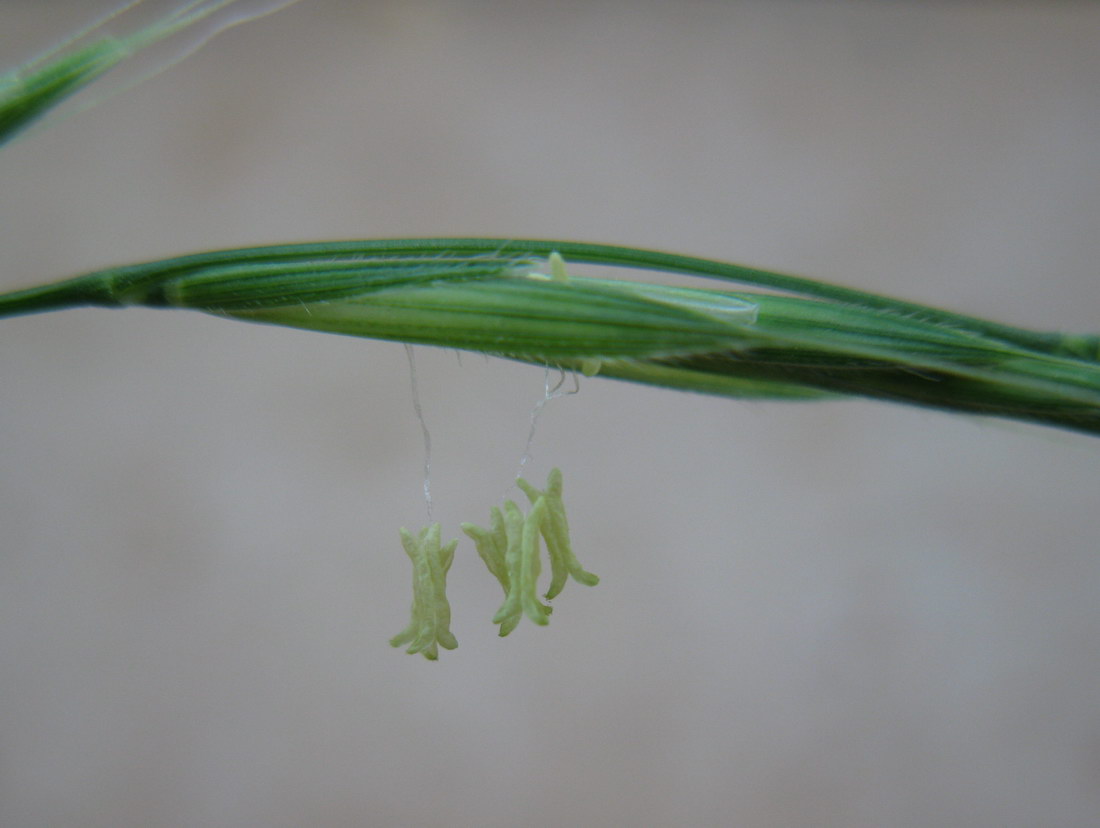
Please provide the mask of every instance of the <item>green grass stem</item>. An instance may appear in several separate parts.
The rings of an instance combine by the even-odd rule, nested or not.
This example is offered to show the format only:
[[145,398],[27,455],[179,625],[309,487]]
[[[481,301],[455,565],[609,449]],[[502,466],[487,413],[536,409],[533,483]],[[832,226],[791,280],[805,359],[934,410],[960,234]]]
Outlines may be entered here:
[[[0,317],[81,306],[186,308],[244,320],[411,343],[470,350],[675,389],[738,397],[813,399],[842,395],[869,397],[976,414],[1008,417],[1100,435],[1100,350],[1096,336],[1031,331],[884,296],[744,266],[638,248],[554,240],[442,239],[356,241],[272,246],[210,252],[102,270],[56,284],[0,295]],[[546,276],[546,259],[556,252],[573,264],[609,265],[692,276],[768,289],[768,293],[665,286],[618,279]]]

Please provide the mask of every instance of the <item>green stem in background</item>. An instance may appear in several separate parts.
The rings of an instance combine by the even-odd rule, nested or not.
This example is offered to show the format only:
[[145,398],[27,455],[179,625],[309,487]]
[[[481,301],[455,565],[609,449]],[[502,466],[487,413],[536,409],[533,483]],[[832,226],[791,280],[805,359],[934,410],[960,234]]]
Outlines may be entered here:
[[[142,0],[137,0],[95,22],[57,47],[33,59],[17,69],[0,76],[0,146],[8,142],[52,109],[87,86],[123,61],[144,49],[198,23],[232,5],[237,0],[191,0],[158,21],[126,36],[102,36],[85,45],[70,49],[116,18],[140,4]],[[295,0],[285,0],[265,9],[232,17],[218,26],[213,33],[188,50],[189,55],[214,35],[237,24],[260,17],[284,7]]]
[[[0,295],[0,317],[82,306],[187,308],[245,320],[405,342],[471,350],[669,388],[738,397],[805,399],[853,395],[1016,419],[1100,434],[1100,340],[1096,336],[1035,332],[857,290],[728,263],[636,248],[566,241],[440,238],[337,242],[271,246],[211,252],[98,271],[57,284]],[[556,252],[571,262],[636,268],[739,283],[791,295],[666,286],[622,280],[564,277],[560,263],[550,265],[551,277],[540,272]]]

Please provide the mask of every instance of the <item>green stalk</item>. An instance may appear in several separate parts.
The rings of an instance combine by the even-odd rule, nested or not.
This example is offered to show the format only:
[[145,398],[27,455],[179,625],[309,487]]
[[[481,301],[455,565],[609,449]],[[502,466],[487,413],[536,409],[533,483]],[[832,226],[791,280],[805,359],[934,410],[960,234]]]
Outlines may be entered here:
[[[405,239],[284,245],[212,252],[98,271],[68,281],[0,296],[0,317],[86,305],[185,308],[251,321],[405,342],[466,349],[669,388],[729,396],[813,399],[836,395],[855,395],[1023,420],[1100,434],[1100,367],[1097,337],[1030,331],[883,296],[733,264],[642,249],[563,241],[482,239]],[[575,262],[631,267],[741,283],[792,295],[662,286],[622,280],[546,276],[539,269],[556,252]]]
[[[134,54],[195,24],[231,5],[236,0],[191,0],[159,20],[127,36],[105,36],[64,54],[67,49],[90,35],[106,22],[124,13],[139,3],[132,3],[96,22],[57,48],[40,55],[18,68],[0,76],[0,145],[5,144],[52,109]],[[245,15],[222,26],[219,31],[248,19],[253,19],[269,12],[261,11]]]

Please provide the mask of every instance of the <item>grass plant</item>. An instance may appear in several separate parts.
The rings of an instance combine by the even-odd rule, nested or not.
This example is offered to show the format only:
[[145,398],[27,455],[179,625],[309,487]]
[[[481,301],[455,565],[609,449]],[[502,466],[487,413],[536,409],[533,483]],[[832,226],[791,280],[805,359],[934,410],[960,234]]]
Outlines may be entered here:
[[[192,309],[241,320],[473,351],[675,389],[736,397],[814,400],[846,395],[875,398],[967,413],[1010,418],[1100,434],[1100,340],[1095,336],[1030,331],[917,304],[802,278],[711,260],[635,248],[569,241],[441,238],[350,241],[270,246],[211,252],[101,270],[61,282],[0,295],[0,317],[83,306]],[[740,291],[665,286],[622,279],[554,278],[545,272],[554,254],[573,264],[611,265],[695,276],[769,290]]]
[[[419,238],[320,242],[212,251],[98,270],[69,279],[0,295],[0,317],[86,306],[196,310],[230,319],[479,352],[585,374],[723,396],[803,401],[865,397],[965,413],[1013,419],[1100,435],[1100,337],[1032,331],[824,282],[708,259],[638,248],[559,239]],[[233,0],[199,1],[127,37],[78,37],[0,78],[0,143],[6,143],[129,56],[229,6]],[[493,512],[493,529],[463,526],[506,593],[505,604],[493,620],[505,635],[523,614],[544,625],[550,612],[536,597],[540,532],[545,537],[553,573],[550,598],[570,576],[584,584],[596,583],[571,555],[557,470],[545,493],[521,483],[533,506],[526,519],[513,502]],[[416,534],[402,530],[405,549],[414,565],[413,621],[392,641],[434,659],[438,646],[455,647],[444,589],[456,542],[443,544],[438,523]],[[582,276],[570,271],[582,265],[608,266],[707,279],[717,286],[704,288]]]
[[[850,395],[1021,420],[1100,434],[1100,337],[1026,330],[876,294],[746,266],[652,250],[564,240],[428,238],[289,244],[202,253],[96,271],[69,280],[0,295],[0,317],[89,305],[111,307],[140,306],[191,309],[249,321],[468,350],[675,389],[738,397],[814,400]],[[163,18],[124,37],[97,36],[101,20],[54,49],[0,77],[0,144],[9,141],[68,98],[135,53],[230,7],[234,0],[191,0]],[[563,261],[672,273],[749,286],[755,290],[704,289],[569,276]],[[106,19],[112,19],[139,3],[131,3]],[[238,15],[220,28],[249,19]]]

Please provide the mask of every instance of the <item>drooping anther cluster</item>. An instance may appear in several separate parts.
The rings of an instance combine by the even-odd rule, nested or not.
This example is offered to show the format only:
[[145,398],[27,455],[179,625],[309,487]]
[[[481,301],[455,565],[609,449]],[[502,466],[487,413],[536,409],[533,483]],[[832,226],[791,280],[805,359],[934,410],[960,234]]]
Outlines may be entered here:
[[[584,570],[572,550],[562,492],[562,475],[557,467],[550,472],[545,490],[540,490],[521,478],[516,482],[530,502],[531,508],[525,515],[514,501],[506,501],[502,508],[491,508],[489,529],[463,522],[461,529],[474,541],[479,555],[503,589],[506,598],[491,621],[500,625],[499,635],[506,636],[516,627],[524,614],[536,624],[547,625],[552,608],[538,598],[538,580],[542,570],[541,547],[545,541],[552,578],[544,598],[549,601],[560,594],[568,578],[589,586],[598,584],[598,577]],[[452,650],[457,644],[449,629],[450,608],[445,595],[445,576],[452,562],[456,541],[441,547],[439,524],[432,524],[415,538],[406,530],[402,530],[403,543],[414,565],[414,589],[413,618],[408,627],[391,641],[394,647],[412,641],[407,653],[422,652],[429,660],[437,657],[436,643]]]

